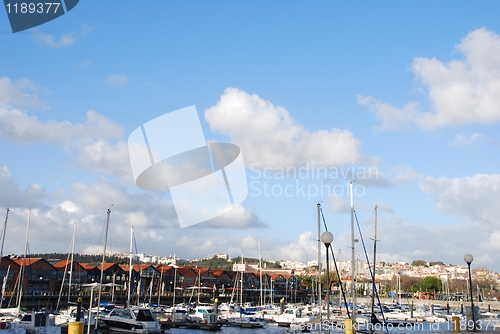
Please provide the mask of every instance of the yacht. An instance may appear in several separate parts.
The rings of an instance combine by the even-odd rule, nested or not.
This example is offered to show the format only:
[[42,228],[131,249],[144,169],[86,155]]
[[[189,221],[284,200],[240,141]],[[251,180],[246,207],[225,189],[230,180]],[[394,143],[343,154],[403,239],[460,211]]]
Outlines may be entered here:
[[55,325],[55,315],[45,312],[35,312],[33,313],[27,313],[22,316],[22,318],[17,321],[13,322],[14,326],[18,329],[23,328],[28,334],[61,334],[61,326]]
[[[60,326],[64,328],[67,328],[69,322],[75,322],[77,317],[77,306],[71,305],[67,309],[59,311],[59,314],[55,314],[55,324]],[[89,319],[88,315],[88,311],[82,307],[81,309],[80,318],[79,316],[80,321],[84,322],[84,327],[87,327]],[[95,326],[95,317],[91,315],[90,319],[90,323],[91,327]]]
[[295,307],[289,307],[284,310],[283,314],[275,316],[273,320],[280,326],[285,327],[289,327],[292,325],[302,325],[313,322],[318,316],[303,316],[301,308]]
[[160,333],[161,329],[160,324],[154,319],[150,309],[143,307],[136,307],[120,308],[116,307],[108,314],[102,318],[109,330],[125,332],[146,333]]

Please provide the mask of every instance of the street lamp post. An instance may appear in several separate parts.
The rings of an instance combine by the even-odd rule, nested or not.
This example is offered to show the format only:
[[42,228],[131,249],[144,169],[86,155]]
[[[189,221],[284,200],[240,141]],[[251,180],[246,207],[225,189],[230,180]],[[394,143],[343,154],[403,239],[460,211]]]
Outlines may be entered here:
[[474,308],[473,297],[472,288],[472,284],[471,271],[470,266],[473,261],[473,256],[470,254],[466,254],[464,257],[464,261],[466,262],[468,266],[469,282],[469,287],[471,302],[471,309],[473,325],[473,331],[476,332],[476,324]]
[[321,241],[325,244],[326,250],[326,266],[327,264],[326,270],[327,292],[327,320],[329,325],[330,309],[330,292],[329,271],[329,248],[334,239],[332,233],[328,231],[326,231],[322,233],[321,237]]

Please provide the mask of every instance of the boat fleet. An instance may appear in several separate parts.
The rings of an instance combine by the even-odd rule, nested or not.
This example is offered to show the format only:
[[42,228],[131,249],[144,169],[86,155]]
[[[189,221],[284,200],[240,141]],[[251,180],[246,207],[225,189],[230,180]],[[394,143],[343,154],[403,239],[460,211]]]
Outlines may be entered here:
[[[262,328],[266,326],[278,326],[296,328],[308,328],[328,320],[330,325],[344,326],[346,320],[352,312],[352,305],[342,306],[330,303],[330,314],[327,313],[325,305],[320,309],[318,305],[292,304],[267,305],[254,307],[248,304],[241,305],[215,302],[214,304],[179,304],[172,306],[146,304],[138,306],[102,305],[89,311],[81,308],[81,316],[77,317],[78,308],[72,305],[66,310],[58,312],[50,312],[46,310],[35,312],[22,312],[18,309],[0,309],[0,334],[60,334],[68,330],[68,324],[80,319],[86,328],[108,329],[112,331],[151,334],[160,333],[170,328],[183,328],[219,331],[224,326],[232,326],[244,328]],[[408,304],[389,303],[379,305],[382,312],[371,313],[371,309],[363,304],[356,305],[355,329],[361,329],[377,320],[382,325],[408,324],[413,322],[434,323],[451,322],[454,317],[463,320],[467,319],[460,309],[442,309],[437,305],[433,308],[423,304],[410,309]],[[492,321],[500,321],[499,313],[489,312],[479,312],[479,319],[488,319]]]

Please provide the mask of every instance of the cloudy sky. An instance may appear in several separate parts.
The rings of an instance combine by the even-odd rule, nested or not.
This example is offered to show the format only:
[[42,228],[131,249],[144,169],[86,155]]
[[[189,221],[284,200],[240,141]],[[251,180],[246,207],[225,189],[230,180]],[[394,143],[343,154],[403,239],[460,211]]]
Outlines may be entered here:
[[[12,33],[5,10],[0,12],[0,207],[10,208],[4,254],[23,254],[29,210],[31,206],[29,252],[68,252],[74,227],[77,223],[76,252],[93,254],[102,251],[106,211],[111,208],[108,252],[128,252],[130,226],[134,226],[137,252],[195,259],[221,253],[258,257],[258,239],[263,258],[306,261],[316,258],[317,221],[316,204],[321,203],[328,228],[334,234],[334,248],[344,260],[350,252],[349,182],[353,180],[355,209],[362,233],[371,255],[375,208],[378,204],[378,260],[407,261],[422,259],[462,265],[465,252],[475,255],[474,265],[500,271],[500,138],[500,38],[499,3],[494,1],[441,3],[433,1],[338,2],[324,1],[265,1],[168,2],[151,0],[142,2],[80,2],[73,10],[55,20],[23,32]],[[172,193],[138,188],[131,166],[128,141],[132,132],[154,118],[195,105],[206,142],[232,143],[240,147],[246,170],[248,193],[245,201],[212,220],[181,228]],[[170,147],[182,146],[182,135],[164,144]],[[360,246],[355,253],[364,256]]]

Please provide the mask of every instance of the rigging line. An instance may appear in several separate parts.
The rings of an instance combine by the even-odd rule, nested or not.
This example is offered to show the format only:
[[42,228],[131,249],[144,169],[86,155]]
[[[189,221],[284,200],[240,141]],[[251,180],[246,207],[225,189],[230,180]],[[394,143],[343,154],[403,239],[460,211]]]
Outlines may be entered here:
[[[346,294],[344,292],[343,286],[340,274],[339,273],[335,257],[333,249],[333,247],[329,247],[331,251],[332,257],[334,264],[337,276],[339,280],[339,283],[341,291],[346,307],[347,314],[350,319],[351,319],[351,314],[350,314],[346,298]],[[327,228],[326,221],[324,217],[322,209],[320,207],[320,210],[323,221],[325,228],[326,232],[328,230]],[[328,287],[328,291],[330,291],[329,287],[331,286],[329,285]],[[329,284],[331,283],[329,282],[327,283]],[[354,311],[354,307],[353,305],[353,309]]]
[[[356,213],[355,209],[354,211],[354,215],[358,229],[358,230],[362,244],[364,251],[369,270],[372,279],[374,292],[371,292],[376,294],[379,306],[382,316],[383,321],[386,328],[387,333],[389,333],[389,331],[386,324],[386,320],[383,311],[382,306],[378,292],[376,286],[374,279],[374,275],[372,271],[371,266],[366,249],[363,236],[362,235],[360,227]],[[375,316],[372,313],[371,317]]]

